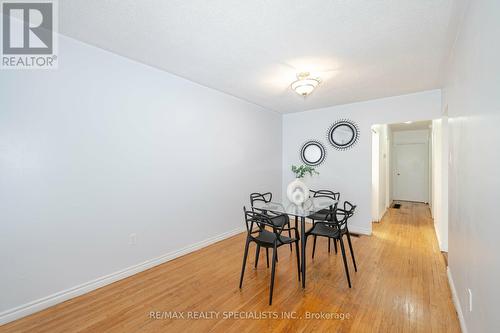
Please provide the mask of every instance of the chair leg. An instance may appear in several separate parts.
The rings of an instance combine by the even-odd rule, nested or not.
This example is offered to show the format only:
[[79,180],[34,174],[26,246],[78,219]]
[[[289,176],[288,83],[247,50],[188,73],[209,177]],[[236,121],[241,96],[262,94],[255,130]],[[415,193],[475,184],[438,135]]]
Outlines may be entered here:
[[333,239],[335,252],[337,254],[338,253],[337,246],[337,240],[335,239]]
[[342,238],[341,236],[340,238],[340,245],[343,258],[344,266],[347,279],[349,287],[350,289],[351,287],[351,285],[349,273],[347,262],[344,245]]
[[301,279],[300,256],[299,250],[299,246],[298,241],[295,242],[296,252],[297,261],[298,277],[299,282]]
[[[276,261],[280,261],[278,259],[278,255],[276,252]],[[276,229],[273,228],[273,232],[276,233],[277,233]],[[274,254],[273,255],[274,257]]]
[[[308,238],[310,235],[306,234],[305,233],[304,240],[304,246],[306,246]],[[301,254],[301,260],[305,260],[305,256],[304,259]],[[300,244],[300,239],[299,242]]]
[[267,268],[271,267],[269,265],[269,248],[266,248],[266,256]]
[[349,232],[347,232],[347,235],[348,243],[351,255],[355,270],[355,272],[357,272],[357,268],[354,254],[352,246]]
[[312,254],[312,258],[314,259],[316,244],[317,237],[318,236],[314,235],[313,248]]
[[331,245],[331,240],[332,239],[328,238],[328,253],[330,253]]
[[256,248],[255,263],[255,268],[257,268],[259,259],[260,251],[260,245],[257,245]]
[[245,269],[247,258],[248,253],[249,245],[250,242],[248,238],[247,238],[245,247],[243,261],[241,274],[239,287],[241,290],[242,286]]
[[[290,227],[290,224],[289,221],[287,225],[289,230],[288,229],[289,238],[292,238]],[[290,243],[290,252],[292,252],[292,243]]]
[[275,272],[275,268],[277,260],[277,251],[276,244],[273,249],[272,269],[271,275],[270,294],[269,301],[269,305],[273,304],[272,303],[273,292],[274,284]]

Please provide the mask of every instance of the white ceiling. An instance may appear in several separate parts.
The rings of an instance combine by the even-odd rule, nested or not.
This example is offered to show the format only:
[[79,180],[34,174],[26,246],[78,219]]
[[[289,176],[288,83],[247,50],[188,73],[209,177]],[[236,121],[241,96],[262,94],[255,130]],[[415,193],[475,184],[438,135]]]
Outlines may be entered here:
[[[253,0],[247,1],[213,0],[152,0],[148,1],[130,0],[59,0],[60,32],[71,37],[161,69],[274,110],[285,113],[439,88],[443,77],[443,66],[452,45],[455,33],[453,25],[454,0],[307,0]],[[306,70],[319,73],[323,81],[318,89],[305,99],[295,94],[289,87],[297,72]]]

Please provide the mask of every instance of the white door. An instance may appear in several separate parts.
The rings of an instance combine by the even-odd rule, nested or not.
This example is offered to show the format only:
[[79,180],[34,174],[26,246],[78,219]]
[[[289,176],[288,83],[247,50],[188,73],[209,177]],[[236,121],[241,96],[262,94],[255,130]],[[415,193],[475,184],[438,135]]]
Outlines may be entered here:
[[429,168],[428,143],[417,143],[413,144],[395,144],[394,183],[394,200],[401,200],[423,202],[428,202],[429,186]]

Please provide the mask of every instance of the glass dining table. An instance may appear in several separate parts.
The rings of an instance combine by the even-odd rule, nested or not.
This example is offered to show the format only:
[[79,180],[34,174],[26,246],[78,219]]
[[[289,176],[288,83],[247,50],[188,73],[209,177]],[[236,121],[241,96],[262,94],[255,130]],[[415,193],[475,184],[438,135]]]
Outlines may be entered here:
[[322,197],[310,197],[303,204],[297,205],[287,200],[280,202],[273,201],[269,202],[258,201],[254,203],[253,207],[262,210],[268,211],[279,214],[285,214],[295,217],[295,226],[297,226],[298,219],[300,218],[300,224],[301,262],[302,288],[305,288],[306,284],[306,270],[305,249],[306,245],[305,232],[305,226],[306,218],[324,209],[327,209],[336,205],[339,202],[330,198]]

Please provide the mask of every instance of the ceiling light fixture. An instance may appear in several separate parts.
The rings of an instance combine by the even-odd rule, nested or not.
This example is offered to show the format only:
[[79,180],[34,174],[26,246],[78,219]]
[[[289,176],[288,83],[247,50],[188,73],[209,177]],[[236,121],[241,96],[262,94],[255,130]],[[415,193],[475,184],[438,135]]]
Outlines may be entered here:
[[413,122],[411,121],[407,121],[403,123],[407,124],[411,124]]
[[298,79],[291,84],[291,88],[298,94],[304,97],[305,97],[312,93],[315,88],[320,84],[320,80],[319,78],[311,77],[310,73],[308,72],[301,72],[296,75]]

